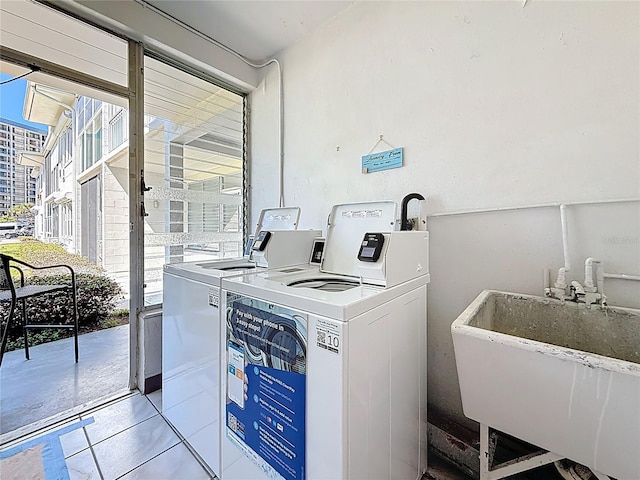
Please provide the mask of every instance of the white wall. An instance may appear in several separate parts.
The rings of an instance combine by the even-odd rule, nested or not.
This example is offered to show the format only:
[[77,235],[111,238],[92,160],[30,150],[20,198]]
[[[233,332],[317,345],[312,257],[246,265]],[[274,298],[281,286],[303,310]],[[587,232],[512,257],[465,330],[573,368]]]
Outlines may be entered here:
[[[634,2],[527,2],[518,2],[360,2],[279,56],[284,70],[285,100],[285,204],[302,207],[301,228],[324,227],[332,204],[354,201],[388,199],[399,201],[410,191],[426,195],[430,214],[471,209],[640,197],[640,4]],[[556,207],[469,215],[432,217],[429,221],[432,282],[428,293],[429,403],[463,420],[449,325],[484,287],[538,294],[542,293],[544,267],[556,270],[563,265],[559,212]],[[601,257],[608,272],[640,275],[640,203],[568,207],[572,270],[569,277],[582,281],[582,263],[587,256]],[[260,209],[278,204],[278,82],[272,68],[251,96],[251,225],[255,225]],[[381,133],[392,146],[404,147],[405,167],[382,173],[362,174],[360,157],[372,148]],[[640,284],[610,279],[606,286],[611,304],[640,307]]]
[[104,252],[102,265],[108,273],[122,288],[125,294],[129,293],[130,284],[129,273],[130,266],[129,251],[129,227],[128,169],[107,165],[103,170],[102,182],[103,186],[103,204],[104,211],[103,236]]

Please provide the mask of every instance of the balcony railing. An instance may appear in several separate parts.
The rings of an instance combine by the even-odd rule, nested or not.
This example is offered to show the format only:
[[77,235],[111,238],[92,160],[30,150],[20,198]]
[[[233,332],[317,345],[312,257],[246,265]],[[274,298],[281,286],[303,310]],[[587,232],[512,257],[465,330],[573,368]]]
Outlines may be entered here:
[[108,144],[109,152],[114,150],[125,142],[128,138],[128,118],[126,110],[121,110],[109,123],[109,135]]

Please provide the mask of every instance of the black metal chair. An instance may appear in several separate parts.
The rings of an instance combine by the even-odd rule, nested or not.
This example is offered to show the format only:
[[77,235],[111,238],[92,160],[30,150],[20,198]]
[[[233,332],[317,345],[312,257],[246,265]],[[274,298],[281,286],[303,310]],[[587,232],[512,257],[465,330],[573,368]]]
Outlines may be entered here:
[[[25,352],[26,359],[29,360],[28,333],[29,329],[59,328],[64,329],[72,329],[74,334],[75,348],[75,362],[78,363],[78,315],[75,273],[69,265],[54,265],[42,267],[37,267],[4,254],[0,254],[0,303],[10,302],[10,307],[2,337],[0,352],[0,366],[3,357],[8,339],[8,334],[13,321],[18,301],[21,303]],[[72,295],[73,305],[73,324],[52,325],[48,324],[29,324],[27,318],[26,299],[58,291],[67,291]],[[24,273],[18,265],[25,266],[34,270],[40,270],[58,268],[67,268],[71,274],[71,284],[41,285],[25,285]],[[20,274],[20,285],[16,286],[11,275],[12,268]]]

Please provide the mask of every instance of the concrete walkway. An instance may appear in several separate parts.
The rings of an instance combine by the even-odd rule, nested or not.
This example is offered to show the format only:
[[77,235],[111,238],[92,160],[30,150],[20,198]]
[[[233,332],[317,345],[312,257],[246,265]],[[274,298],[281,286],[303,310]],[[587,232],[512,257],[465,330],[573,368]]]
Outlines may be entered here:
[[0,371],[0,435],[81,405],[101,399],[127,389],[129,372],[129,325],[121,326],[85,334],[79,335],[79,363],[74,362],[73,337],[35,346],[30,348],[30,360],[26,360],[22,349],[5,353]]

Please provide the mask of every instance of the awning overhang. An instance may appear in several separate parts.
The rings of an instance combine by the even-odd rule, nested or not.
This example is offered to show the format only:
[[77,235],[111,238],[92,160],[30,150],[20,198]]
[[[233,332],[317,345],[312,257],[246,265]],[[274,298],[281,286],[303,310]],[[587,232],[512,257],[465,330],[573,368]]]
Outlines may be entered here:
[[44,155],[36,152],[18,152],[18,159],[17,163],[24,166],[31,167],[43,167],[45,159]]
[[28,81],[25,96],[23,111],[23,118],[32,122],[39,123],[51,126],[56,126],[62,114],[71,119],[72,111],[76,98],[75,94],[67,92],[43,85]]

